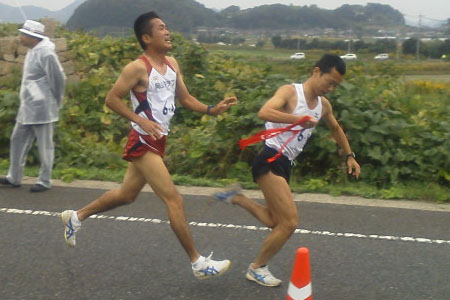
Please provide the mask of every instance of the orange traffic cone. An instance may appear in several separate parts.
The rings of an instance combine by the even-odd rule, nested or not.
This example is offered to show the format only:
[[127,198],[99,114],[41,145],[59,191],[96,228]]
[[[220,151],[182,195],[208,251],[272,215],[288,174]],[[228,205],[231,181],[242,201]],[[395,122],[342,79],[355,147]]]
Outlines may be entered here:
[[310,269],[309,252],[308,248],[303,247],[296,250],[296,256],[289,286],[286,300],[313,300],[312,294],[311,281]]

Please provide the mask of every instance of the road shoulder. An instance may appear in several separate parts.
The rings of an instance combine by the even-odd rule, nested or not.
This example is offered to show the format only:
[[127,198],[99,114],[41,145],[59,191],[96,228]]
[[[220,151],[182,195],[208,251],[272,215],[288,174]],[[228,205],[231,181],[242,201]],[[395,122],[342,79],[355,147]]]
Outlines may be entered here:
[[[294,200],[300,202],[327,203],[327,204],[360,206],[393,208],[422,210],[431,211],[450,212],[450,204],[441,204],[430,202],[403,200],[393,200],[371,199],[355,196],[333,196],[325,194],[320,194],[304,193],[302,194],[294,194]],[[97,189],[110,190],[120,187],[120,183],[102,181],[86,180],[75,180],[69,183],[56,179],[52,181],[53,186],[78,188]],[[209,187],[177,186],[178,191],[182,194],[191,195],[196,195],[209,196],[220,188]],[[249,197],[255,199],[262,199],[263,196],[260,190],[244,190],[244,194]],[[30,177],[25,177],[22,184],[34,184],[37,179]],[[144,186],[143,192],[153,192],[149,186]]]

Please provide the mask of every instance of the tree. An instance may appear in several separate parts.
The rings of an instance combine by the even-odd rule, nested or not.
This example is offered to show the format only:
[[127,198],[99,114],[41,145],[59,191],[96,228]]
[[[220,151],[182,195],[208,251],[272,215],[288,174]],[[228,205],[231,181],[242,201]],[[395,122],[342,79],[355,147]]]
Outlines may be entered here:
[[272,38],[272,44],[273,44],[275,48],[279,48],[281,44],[282,39],[280,35],[278,35],[273,37]]
[[[381,53],[394,52],[396,51],[396,40],[394,39],[379,39],[373,44],[369,46],[369,51],[377,53]],[[414,50],[415,52],[415,47]]]
[[[417,38],[410,38],[405,41],[402,43],[403,54],[416,54],[417,49],[417,45],[418,41]],[[420,41],[420,48],[424,48],[422,47],[421,46],[424,44],[421,42]]]
[[256,44],[256,47],[259,48],[263,48],[265,44],[265,41],[263,40],[258,40]]
[[[442,43],[441,48],[441,53],[444,54],[448,54],[446,55],[450,54],[450,39],[447,39]],[[449,20],[450,22],[450,19]]]

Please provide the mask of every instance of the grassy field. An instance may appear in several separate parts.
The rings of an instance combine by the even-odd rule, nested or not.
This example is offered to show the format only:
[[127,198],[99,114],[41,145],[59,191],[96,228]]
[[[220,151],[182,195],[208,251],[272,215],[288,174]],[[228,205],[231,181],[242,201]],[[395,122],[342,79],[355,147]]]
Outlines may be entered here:
[[[237,56],[245,58],[251,63],[265,63],[271,65],[274,71],[286,74],[295,74],[296,66],[295,61],[289,58],[293,53],[302,51],[283,49],[264,48],[260,49],[252,47],[225,46],[205,44],[205,47],[212,53],[220,51],[232,56]],[[405,80],[426,80],[438,82],[450,82],[450,61],[444,61],[436,59],[417,60],[413,57],[407,56],[405,57],[401,56],[398,60],[392,57],[388,62],[393,64]],[[309,51],[305,51],[307,61],[311,61],[311,64],[322,56],[326,51],[318,50],[313,50]],[[374,62],[373,57],[377,54],[371,53],[358,54],[358,61],[369,62]],[[343,52],[333,51],[339,55],[343,55]]]
[[401,77],[404,79],[410,81],[418,81],[420,80],[437,82],[444,83],[450,83],[450,74],[446,74],[438,75],[440,74],[434,75],[428,75],[424,74],[426,75],[405,75]]
[[[253,60],[269,59],[272,60],[289,60],[290,55],[296,52],[303,52],[300,50],[298,51],[286,49],[260,48],[249,47],[229,46],[222,46],[211,44],[204,44],[205,48],[212,52],[222,51],[230,55],[241,56]],[[320,58],[322,51],[307,51],[307,59],[315,59]]]

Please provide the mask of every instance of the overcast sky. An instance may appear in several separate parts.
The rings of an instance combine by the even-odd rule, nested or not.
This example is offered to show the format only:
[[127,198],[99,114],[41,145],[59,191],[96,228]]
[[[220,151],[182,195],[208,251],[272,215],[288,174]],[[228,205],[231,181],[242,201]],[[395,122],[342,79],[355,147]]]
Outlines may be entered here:
[[[281,3],[287,5],[291,4],[296,5],[309,5],[316,4],[319,8],[333,9],[345,4],[359,4],[364,5],[368,3],[379,3],[392,5],[392,7],[409,16],[417,16],[420,14],[427,18],[442,20],[450,19],[450,0],[386,0],[371,0],[367,1],[351,0],[344,0],[342,1],[334,0],[254,0],[195,0],[209,8],[213,8],[222,9],[232,5],[240,6],[242,9],[267,4]],[[17,6],[17,3],[24,5],[31,5],[43,7],[52,10],[58,10],[72,3],[75,0],[0,0],[0,3]]]

